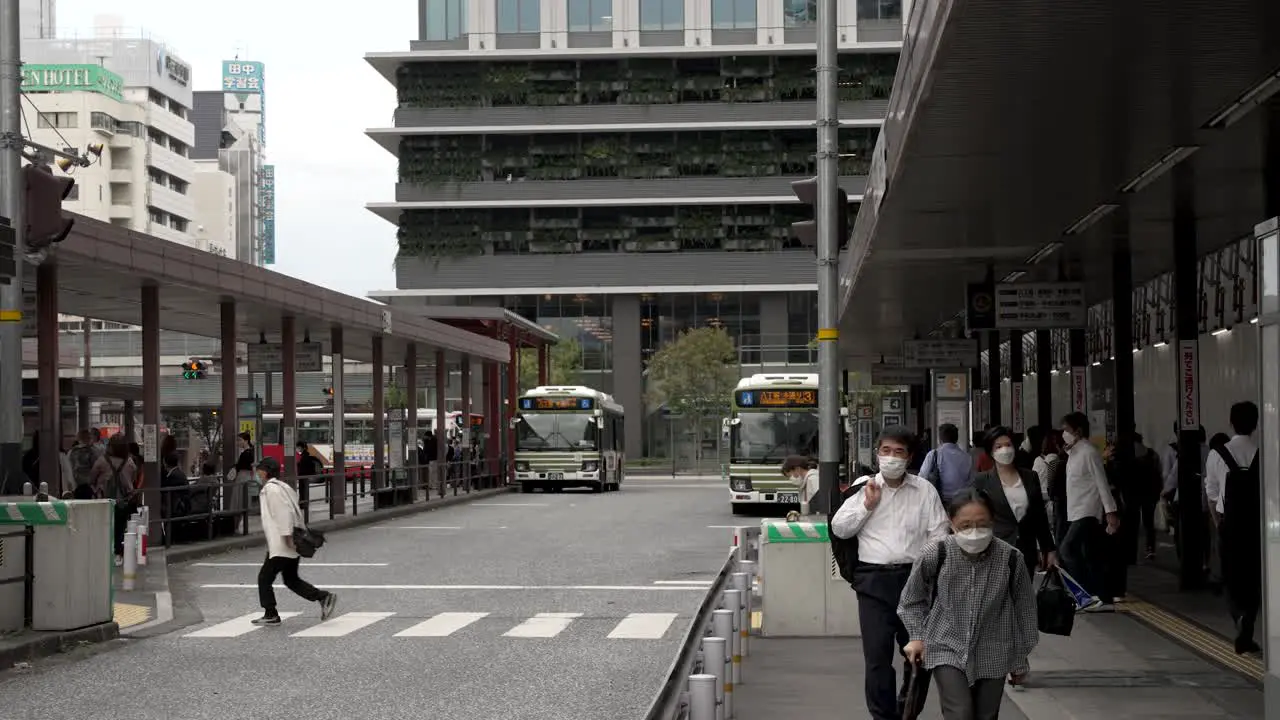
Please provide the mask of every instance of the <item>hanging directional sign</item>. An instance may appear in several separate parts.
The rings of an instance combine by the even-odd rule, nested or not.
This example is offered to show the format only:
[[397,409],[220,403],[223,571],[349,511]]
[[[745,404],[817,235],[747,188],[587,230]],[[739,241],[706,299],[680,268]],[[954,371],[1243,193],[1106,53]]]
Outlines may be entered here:
[[1087,326],[1087,307],[1083,284],[1075,282],[1047,282],[1043,283],[1001,283],[996,286],[995,297],[995,328],[1025,329],[1083,328]]

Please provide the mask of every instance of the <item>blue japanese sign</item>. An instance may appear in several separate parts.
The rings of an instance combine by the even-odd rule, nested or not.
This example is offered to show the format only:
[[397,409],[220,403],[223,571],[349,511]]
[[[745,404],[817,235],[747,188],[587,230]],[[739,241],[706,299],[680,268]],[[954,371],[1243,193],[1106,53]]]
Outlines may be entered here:
[[262,247],[263,263],[269,265],[275,263],[274,193],[275,177],[273,165],[264,165],[259,191],[259,199],[262,221]]

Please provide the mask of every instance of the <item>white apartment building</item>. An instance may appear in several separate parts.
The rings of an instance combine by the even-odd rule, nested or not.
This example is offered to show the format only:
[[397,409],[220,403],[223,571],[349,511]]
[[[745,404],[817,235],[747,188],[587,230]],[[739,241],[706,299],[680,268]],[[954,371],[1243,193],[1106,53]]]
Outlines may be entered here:
[[221,169],[219,160],[195,160],[196,172],[191,192],[196,208],[196,222],[193,233],[200,248],[212,253],[233,259],[237,259],[237,226],[236,177]]

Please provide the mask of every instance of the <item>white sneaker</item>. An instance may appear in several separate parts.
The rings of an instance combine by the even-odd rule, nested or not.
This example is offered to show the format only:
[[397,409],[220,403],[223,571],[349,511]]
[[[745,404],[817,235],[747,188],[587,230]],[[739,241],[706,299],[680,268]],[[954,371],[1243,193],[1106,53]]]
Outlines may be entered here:
[[123,567],[123,555],[114,555],[114,563],[116,567]]
[[1090,613],[1115,613],[1115,608],[1114,604],[1110,603],[1099,602],[1099,603],[1091,605],[1085,608],[1085,612]]

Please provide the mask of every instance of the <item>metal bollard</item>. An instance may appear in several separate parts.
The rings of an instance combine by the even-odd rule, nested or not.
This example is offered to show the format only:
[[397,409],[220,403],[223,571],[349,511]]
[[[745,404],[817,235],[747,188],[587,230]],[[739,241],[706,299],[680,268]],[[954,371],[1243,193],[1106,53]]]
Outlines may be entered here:
[[722,608],[713,611],[712,626],[714,636],[724,638],[724,654],[723,675],[726,694],[726,717],[733,717],[729,714],[732,709],[732,694],[735,688],[732,675],[732,660],[734,628],[733,623],[734,614],[732,610]]
[[[743,563],[742,570],[747,577],[747,583],[748,587],[745,595],[746,607],[745,614],[747,621],[746,627],[749,635],[755,633],[756,629],[754,624],[755,608],[755,584],[758,580],[757,575],[757,563],[750,561]],[[744,642],[744,656],[749,656],[749,650]]]
[[729,643],[725,638],[715,637],[708,637],[703,639],[703,646],[705,658],[704,671],[716,678],[716,705],[715,716],[716,720],[725,720],[729,719],[730,697],[731,689],[728,684],[728,670],[725,662],[729,648]]
[[747,572],[734,573],[732,577],[734,589],[739,592],[740,605],[739,620],[740,654],[744,658],[749,656],[748,636],[751,625],[751,614],[750,610],[751,602],[751,574]]
[[137,572],[137,544],[138,538],[136,532],[131,529],[124,537],[123,556],[123,578],[122,589],[127,590],[134,590]]
[[716,690],[717,680],[715,676],[708,674],[690,675],[688,679],[690,702],[690,720],[716,720],[716,711],[719,706],[716,701]]
[[741,637],[742,627],[740,620],[742,612],[742,605],[741,592],[735,589],[725,590],[724,596],[725,608],[730,611],[732,622],[731,646],[730,650],[731,656],[731,677],[732,683],[735,687],[742,683],[742,641]]
[[34,494],[34,488],[31,482],[28,481],[23,484],[22,494],[25,496],[30,496]]
[[149,514],[147,506],[143,505],[137,512],[137,529],[139,537],[138,548],[138,565],[144,568],[147,564],[147,553],[149,542]]

